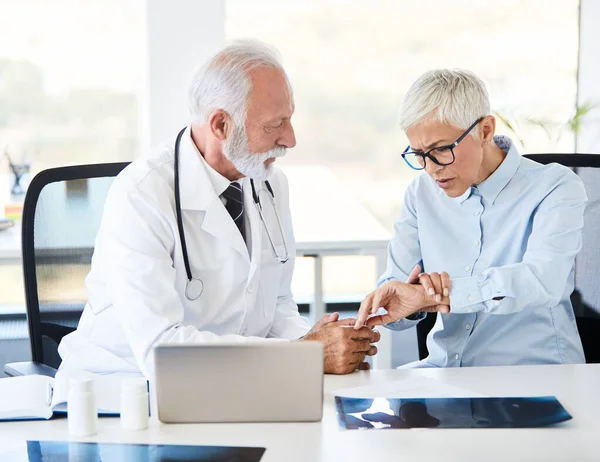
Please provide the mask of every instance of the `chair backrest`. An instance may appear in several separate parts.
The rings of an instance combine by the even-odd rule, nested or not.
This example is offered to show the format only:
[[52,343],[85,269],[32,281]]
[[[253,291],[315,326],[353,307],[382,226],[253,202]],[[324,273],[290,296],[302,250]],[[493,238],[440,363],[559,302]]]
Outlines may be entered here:
[[57,349],[62,337],[76,328],[87,298],[84,285],[84,280],[90,268],[95,238],[100,224],[106,195],[115,176],[126,167],[129,163],[108,163],[55,168],[42,171],[30,182],[24,204],[22,222],[22,256],[27,316],[32,356],[32,360],[55,368],[59,366],[60,360]]
[[[572,169],[583,181],[589,199],[584,218],[584,228],[582,234],[582,249],[576,259],[575,264],[575,288],[571,298],[587,363],[600,363],[600,227],[595,224],[600,224],[600,154],[529,154],[523,156],[542,164],[558,163]],[[417,327],[417,336],[420,360],[428,355],[426,344],[426,338],[435,323],[437,313],[430,313],[425,320],[421,321]]]
[[575,286],[571,299],[587,363],[600,363],[600,227],[600,162],[600,154],[531,154],[526,157],[543,164],[558,163],[572,169],[582,179],[588,198],[588,202],[584,217],[584,227],[582,233],[582,248],[575,261]]

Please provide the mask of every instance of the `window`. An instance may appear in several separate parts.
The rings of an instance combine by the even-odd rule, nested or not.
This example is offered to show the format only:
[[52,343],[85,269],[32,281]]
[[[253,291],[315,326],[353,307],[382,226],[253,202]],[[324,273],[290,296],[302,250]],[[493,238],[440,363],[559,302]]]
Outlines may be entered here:
[[134,0],[100,0],[81,2],[74,0],[60,0],[49,2],[42,0],[28,0],[20,1],[0,0],[1,13],[0,18],[0,138],[3,150],[8,150],[15,162],[30,162],[34,170],[61,165],[133,159],[137,154],[138,135],[137,116],[138,105],[136,90],[140,84],[142,26],[139,8]]
[[[6,205],[19,204],[25,196],[11,194],[9,167],[5,152],[14,164],[30,165],[30,177],[45,168],[74,164],[131,160],[137,157],[139,148],[138,93],[142,79],[143,23],[142,4],[136,0],[57,0],[50,2],[43,0],[0,0],[0,133],[0,217],[4,212]],[[21,269],[17,258],[3,258],[4,253],[11,253],[11,246],[18,248],[19,234],[16,229],[0,232],[0,277],[1,281],[0,311],[22,310],[23,292]]]
[[[435,67],[468,68],[486,80],[492,99],[492,108],[510,121],[523,141],[524,152],[568,152],[573,150],[573,139],[568,132],[559,138],[561,128],[574,110],[576,98],[576,76],[578,45],[578,0],[516,0],[497,2],[477,0],[374,1],[316,0],[297,2],[228,0],[226,4],[226,38],[257,38],[278,47],[294,88],[296,111],[294,119],[298,145],[279,165],[291,172],[299,166],[326,166],[338,178],[351,200],[359,201],[390,233],[401,206],[405,189],[415,175],[399,157],[408,142],[397,124],[399,107],[404,93],[420,74]],[[358,286],[352,274],[364,266],[362,260],[336,267],[325,280],[326,290],[363,291],[372,288],[372,277],[367,275]],[[311,278],[299,265],[294,292],[300,295],[304,292],[302,280]],[[517,138],[507,127],[500,123],[497,132]],[[353,281],[333,290],[334,279]],[[527,119],[545,120],[546,130]]]

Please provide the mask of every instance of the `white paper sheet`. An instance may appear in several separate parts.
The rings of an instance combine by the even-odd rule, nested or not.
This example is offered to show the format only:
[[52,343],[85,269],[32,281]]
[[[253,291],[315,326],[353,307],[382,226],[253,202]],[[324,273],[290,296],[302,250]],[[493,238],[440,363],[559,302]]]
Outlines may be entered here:
[[52,394],[51,386],[54,379],[48,376],[36,375],[13,377],[0,379],[0,419],[4,420],[17,419],[47,419],[51,417],[52,413],[50,405],[50,401]]

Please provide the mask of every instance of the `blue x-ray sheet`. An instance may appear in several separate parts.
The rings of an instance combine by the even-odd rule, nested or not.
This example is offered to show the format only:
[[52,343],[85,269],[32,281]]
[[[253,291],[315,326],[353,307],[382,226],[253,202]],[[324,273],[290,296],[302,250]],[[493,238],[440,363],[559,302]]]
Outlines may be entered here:
[[565,421],[573,418],[553,396],[534,397],[487,397],[465,398],[356,398],[335,396],[339,424],[342,429],[395,429],[418,428],[524,428],[545,426]]
[[56,441],[22,441],[0,449],[0,460],[39,462],[45,461],[60,462],[158,462],[162,461],[183,462],[260,462],[266,448],[250,447],[223,447],[215,446],[132,444],[108,443],[87,443]]

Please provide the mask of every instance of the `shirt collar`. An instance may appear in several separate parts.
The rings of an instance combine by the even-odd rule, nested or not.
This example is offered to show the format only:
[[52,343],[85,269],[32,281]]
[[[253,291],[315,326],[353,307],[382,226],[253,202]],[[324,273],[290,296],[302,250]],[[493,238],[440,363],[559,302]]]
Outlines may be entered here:
[[476,187],[479,192],[482,196],[489,204],[493,204],[500,193],[506,186],[514,176],[520,164],[521,157],[514,144],[510,138],[505,136],[494,136],[494,143],[507,154],[504,160],[490,176]]
[[[465,200],[469,198],[474,189],[473,187],[469,187],[462,195],[457,197],[451,198],[450,199],[457,202],[457,203],[462,204]],[[442,189],[440,193],[445,194]]]
[[470,187],[460,196],[452,199],[461,204],[476,190],[488,204],[493,204],[500,193],[506,186],[514,176],[520,164],[521,157],[513,142],[509,137],[502,135],[494,136],[494,143],[507,154],[504,160],[492,174],[488,178],[478,185]]
[[229,187],[230,181],[212,168],[206,161],[195,144],[191,136],[191,129],[188,127],[181,140],[180,147],[180,181],[181,201],[182,209],[205,210],[208,206],[214,195],[219,196]]
[[221,196],[225,190],[229,187],[231,182],[226,178],[218,172],[212,168],[204,158],[202,154],[199,150],[191,137],[191,129],[190,131],[190,140],[196,155],[199,157],[201,163],[204,167],[210,182],[217,196]]

